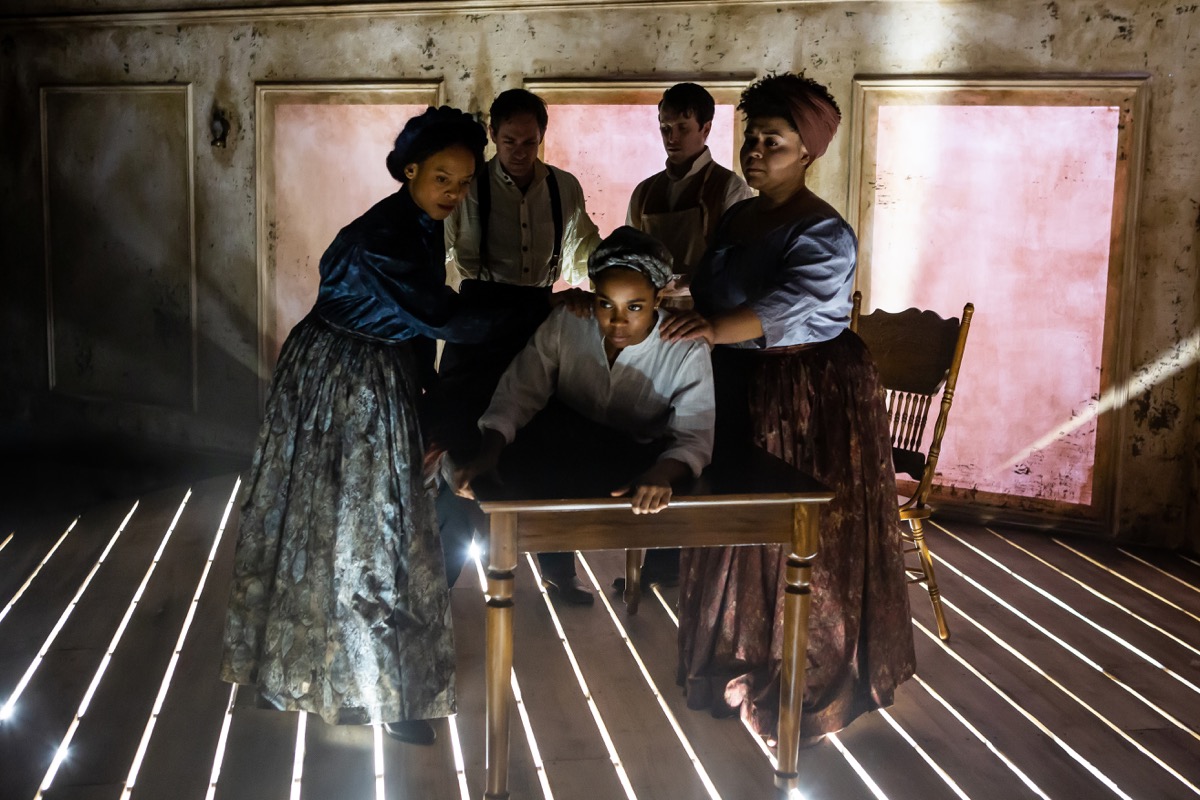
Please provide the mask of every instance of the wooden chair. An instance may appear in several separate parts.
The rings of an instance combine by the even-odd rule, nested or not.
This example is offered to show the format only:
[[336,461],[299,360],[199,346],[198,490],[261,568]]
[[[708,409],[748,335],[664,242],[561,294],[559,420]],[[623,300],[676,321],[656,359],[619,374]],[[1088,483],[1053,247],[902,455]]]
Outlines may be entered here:
[[[866,315],[861,315],[861,292],[854,293],[850,328],[865,341],[878,368],[886,393],[894,463],[897,474],[904,473],[919,481],[915,493],[900,505],[900,519],[909,523],[902,535],[907,543],[906,553],[917,553],[921,569],[905,567],[909,583],[924,581],[934,609],[940,637],[947,641],[949,637],[931,557],[924,536],[923,521],[931,516],[932,509],[927,503],[933,481],[974,307],[970,302],[965,305],[961,319],[943,319],[933,312],[913,308],[897,313],[878,310]],[[922,453],[922,444],[930,411],[940,391],[941,400],[928,448]]]

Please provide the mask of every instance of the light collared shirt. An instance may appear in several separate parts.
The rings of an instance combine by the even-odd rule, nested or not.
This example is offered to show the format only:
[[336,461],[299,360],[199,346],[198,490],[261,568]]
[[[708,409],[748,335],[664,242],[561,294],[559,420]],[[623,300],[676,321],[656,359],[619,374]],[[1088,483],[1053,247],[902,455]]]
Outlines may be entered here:
[[[477,180],[472,183],[468,195],[445,221],[447,270],[454,285],[465,279],[483,278],[523,286],[551,286],[559,276],[574,284],[587,275],[587,259],[600,240],[599,230],[587,214],[583,192],[577,179],[569,173],[537,160],[532,184],[523,192],[501,167],[498,156],[488,162],[485,174],[491,185],[491,208],[488,229],[488,265],[481,264],[480,247],[481,230]],[[551,198],[546,179],[549,169],[555,173],[562,205],[563,233],[560,269],[556,275],[551,263],[555,247]]]
[[561,306],[554,311],[504,373],[487,411],[479,420],[480,429],[494,429],[511,443],[518,432],[555,395],[573,410],[598,423],[623,432],[645,443],[666,437],[671,441],[658,460],[670,458],[685,463],[696,476],[711,462],[715,409],[709,348],[702,340],[667,342],[660,337],[657,322],[644,341],[621,350],[610,369],[599,327],[594,318],[580,318]]
[[[677,177],[671,172],[669,161],[664,172],[668,181],[667,190],[667,211],[676,211],[681,197],[698,180],[705,167],[713,161],[710,149],[706,146],[685,175]],[[713,178],[726,181],[722,195],[723,199],[720,208],[712,209],[717,217],[736,202],[755,196],[755,193],[737,173],[730,172]],[[646,191],[653,180],[663,173],[657,173],[638,184],[633,191],[627,212],[626,225],[634,225],[634,210],[642,207]]]

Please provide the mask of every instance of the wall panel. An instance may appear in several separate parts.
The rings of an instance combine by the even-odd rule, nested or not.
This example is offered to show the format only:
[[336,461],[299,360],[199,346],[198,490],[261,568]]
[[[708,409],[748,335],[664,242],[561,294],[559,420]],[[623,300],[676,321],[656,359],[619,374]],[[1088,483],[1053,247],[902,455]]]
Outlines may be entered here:
[[50,384],[55,392],[192,410],[195,403],[195,320],[191,121],[191,98],[188,86],[85,86],[48,88],[42,91],[42,126]]

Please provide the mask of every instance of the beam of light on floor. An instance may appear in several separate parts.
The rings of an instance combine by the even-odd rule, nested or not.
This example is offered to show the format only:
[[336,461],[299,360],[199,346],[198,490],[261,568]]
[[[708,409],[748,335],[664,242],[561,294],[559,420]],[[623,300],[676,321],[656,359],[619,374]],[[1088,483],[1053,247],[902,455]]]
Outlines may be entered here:
[[241,483],[239,476],[235,482],[216,531],[205,563],[180,630],[172,655],[163,677],[153,706],[127,777],[121,799],[126,800],[131,795],[147,749],[177,666],[220,544]]
[[1148,587],[1124,575],[1120,571],[1113,569],[1062,541],[1052,536],[1051,541],[1084,560],[1173,609],[1182,613],[1200,623],[1200,616],[1154,591]]
[[969,796],[965,793],[957,783],[911,736],[885,709],[879,709],[879,713],[886,723],[912,747],[922,759],[960,800],[970,800]]
[[230,693],[217,744],[215,749],[209,784],[206,793],[205,800],[214,800],[222,766],[237,695],[238,685],[231,685]]
[[[59,752],[63,754],[67,751],[80,722],[84,717],[92,699],[103,678],[117,648],[168,542],[171,538],[180,517],[192,494],[190,487],[185,494],[167,530],[164,534],[148,568],[137,588],[120,622],[82,699],[71,724],[59,748]],[[34,800],[38,800],[51,784],[61,759],[57,757],[48,771]]]
[[1200,647],[1195,646],[1117,601],[1094,588],[1089,584],[1055,565],[1000,533],[989,528],[984,528],[992,535],[1074,583],[1089,593],[1136,620],[1143,625],[1166,637],[1195,655],[1200,657]]
[[1200,568],[1200,561],[1197,560],[1185,555],[1181,554],[1175,554],[1184,561]]
[[[547,773],[538,747],[531,720],[521,692],[516,673],[515,667],[510,674],[510,684],[513,692],[514,700],[531,753],[531,755],[542,791],[545,800],[553,800],[553,794],[550,787]],[[477,546],[472,543],[472,547],[475,551],[473,557],[481,589],[487,586],[486,572],[483,567]],[[464,789],[463,800],[471,800],[466,794]]]
[[[944,567],[1016,617],[1058,645],[1084,664],[1113,683],[1160,717],[1194,738],[1200,741],[1200,734],[1111,673],[1106,668],[1060,637],[1027,615],[945,559],[941,554],[933,553],[933,557]],[[926,586],[922,580],[921,585]]]
[[[972,624],[996,644],[1011,654],[1107,727],[1115,734],[1194,793],[1200,796],[1200,789],[1172,767],[1110,720],[1099,711],[1076,694],[1005,640],[977,621],[965,612],[943,597],[942,602]],[[1146,701],[1149,706],[1181,729],[1195,736],[1194,732],[1170,715]],[[1109,787],[1118,791],[1114,783]],[[1092,774],[1100,775],[1098,771]]]
[[1169,579],[1194,592],[1200,593],[1200,588],[1187,581],[1128,551],[1123,548],[1118,548],[1118,552],[1134,560],[1159,573]]
[[679,628],[679,621],[675,612],[662,594],[658,583],[651,584],[651,590],[670,619],[675,627]]
[[372,724],[373,742],[374,768],[375,800],[385,800],[386,796],[385,787],[385,763],[383,751],[383,732],[381,723]]
[[448,720],[453,756],[460,793],[460,800],[472,800],[467,782],[465,771],[465,764],[457,722],[457,715],[451,715]]
[[[1163,663],[1127,640],[1081,613],[1067,603],[1008,567],[979,548],[935,522],[931,524],[1038,594],[1130,652],[1136,655],[1195,693],[1200,694],[1200,687],[1169,668]],[[988,530],[1001,539],[1005,537]],[[1024,552],[1028,552],[1016,545],[1009,542]],[[1075,582],[1086,588],[1086,584]],[[1105,600],[1103,595],[1093,592]],[[1061,574],[1067,575],[1056,569]]]
[[603,741],[604,745],[628,800],[636,800],[636,795],[626,771],[620,759],[595,701],[591,693],[555,608],[541,580],[541,575],[536,562],[532,554],[526,553],[532,576],[549,613],[557,635],[575,675],[577,682]]
[[1090,400],[1077,412],[1073,412],[1070,418],[1009,457],[1004,465],[997,468],[997,472],[1006,472],[1025,460],[1034,453],[1090,424],[1103,413],[1125,406],[1129,398],[1141,395],[1157,384],[1172,377],[1200,360],[1200,328],[1160,354],[1154,361],[1143,366],[1126,381],[1105,391],[1098,399]]
[[129,521],[138,507],[138,502],[135,502],[108,543],[98,559],[80,585],[74,596],[62,613],[33,660],[0,710],[0,721],[7,720],[13,713],[18,700],[44,658],[52,644],[117,541],[126,528]]
[[[920,686],[947,711],[970,733],[1006,766],[1011,773],[1036,795],[1044,800],[1050,800],[1049,796],[1001,750],[993,743],[954,706],[937,692],[918,674],[914,674],[913,679]],[[924,630],[920,624],[913,620],[915,626]],[[974,668],[967,665],[970,670],[978,675]]]
[[[21,586],[0,611],[0,622],[4,619],[12,608],[33,582],[42,569],[78,523],[80,517],[76,517],[70,524]],[[14,534],[10,534],[5,544],[12,538]]]
[[11,532],[0,544],[0,551],[3,551],[15,536],[15,532]]
[[[1115,782],[1056,734],[1046,725],[990,679],[968,662],[917,620],[913,619],[913,624],[926,635],[940,644],[943,651],[950,655],[1000,698],[1051,740],[1054,744],[1081,767],[1123,800],[1133,800],[1133,798],[1121,789]],[[955,611],[978,627],[990,636],[989,632],[943,597],[943,604]],[[1020,658],[1025,663],[1026,659],[997,638],[995,641]],[[1045,678],[1050,678],[1030,661],[1029,666]],[[1091,709],[1067,691],[1066,693],[1086,708]]]
[[608,597],[582,552],[576,551],[577,556],[619,635],[629,651],[641,674],[680,743],[710,798],[720,800],[720,795],[675,716],[671,710],[623,625],[616,614]]
[[298,717],[291,785],[289,796],[290,800],[300,800],[303,777],[303,765],[305,753],[305,743],[307,720],[307,712],[299,712]]
[[888,800],[887,796],[845,746],[836,734],[829,734],[826,738],[830,741],[872,793],[877,800]]

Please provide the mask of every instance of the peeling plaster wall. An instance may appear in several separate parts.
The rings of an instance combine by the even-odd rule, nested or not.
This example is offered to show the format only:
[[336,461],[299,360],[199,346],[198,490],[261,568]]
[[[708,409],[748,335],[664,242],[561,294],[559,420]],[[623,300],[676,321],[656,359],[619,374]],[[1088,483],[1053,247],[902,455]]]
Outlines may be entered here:
[[[298,81],[443,79],[448,102],[485,110],[495,92],[530,79],[668,76],[723,77],[801,68],[828,84],[848,109],[853,75],[1041,75],[1145,72],[1150,75],[1151,115],[1138,238],[1137,285],[1131,337],[1133,368],[1155,361],[1197,329],[1197,244],[1200,227],[1200,162],[1194,150],[1200,127],[1200,7],[1174,2],[1073,3],[963,0],[956,2],[853,2],[703,5],[683,3],[604,9],[591,4],[560,10],[394,11],[365,15],[218,18],[121,15],[78,23],[0,18],[0,243],[4,258],[0,329],[0,432],[108,429],[194,447],[246,450],[257,422],[255,212],[253,104],[256,81]],[[38,88],[49,84],[192,83],[194,96],[199,410],[193,415],[151,407],[96,405],[47,393]],[[1200,548],[1200,399],[1194,363],[1162,380],[1127,408],[1119,533],[1125,540]],[[817,190],[844,211],[849,144],[846,126],[822,164]],[[59,0],[52,9],[34,0],[9,0],[8,14],[131,9],[128,0]],[[208,123],[214,104],[227,112],[232,126],[227,149],[209,147]],[[194,9],[233,5],[210,0],[187,4]]]

